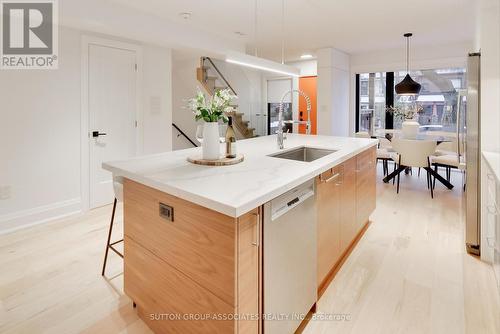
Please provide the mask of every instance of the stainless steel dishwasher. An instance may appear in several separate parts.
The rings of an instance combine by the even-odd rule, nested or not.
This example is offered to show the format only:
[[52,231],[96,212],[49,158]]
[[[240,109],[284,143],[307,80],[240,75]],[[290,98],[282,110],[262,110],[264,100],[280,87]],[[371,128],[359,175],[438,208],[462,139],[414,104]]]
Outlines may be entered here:
[[305,316],[317,300],[317,270],[316,259],[317,245],[315,192],[313,179],[287,192],[264,205],[263,258],[263,284],[264,298],[263,302],[264,324],[264,334],[292,334],[300,324],[303,316]]

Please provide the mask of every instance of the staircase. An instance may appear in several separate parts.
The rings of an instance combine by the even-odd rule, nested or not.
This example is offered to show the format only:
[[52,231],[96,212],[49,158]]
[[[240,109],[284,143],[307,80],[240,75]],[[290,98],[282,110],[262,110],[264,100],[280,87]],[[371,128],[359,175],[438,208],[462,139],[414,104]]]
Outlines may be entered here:
[[[201,57],[200,62],[200,67],[197,68],[197,79],[201,84],[207,93],[211,96],[218,90],[226,89],[230,89],[233,94],[237,96],[237,94],[220,71],[209,57]],[[249,126],[249,121],[244,119],[244,114],[239,112],[238,111],[238,104],[232,104],[233,112],[227,115],[233,117],[233,125],[238,139],[242,139],[256,137],[254,133],[255,129]]]

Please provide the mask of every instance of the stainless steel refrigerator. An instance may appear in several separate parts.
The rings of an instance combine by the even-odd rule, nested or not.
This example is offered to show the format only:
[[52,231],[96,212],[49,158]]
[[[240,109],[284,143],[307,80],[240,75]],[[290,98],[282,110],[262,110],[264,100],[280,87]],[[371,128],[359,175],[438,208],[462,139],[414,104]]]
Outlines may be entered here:
[[480,209],[480,195],[481,191],[480,176],[480,95],[480,53],[473,53],[468,55],[467,68],[467,107],[464,119],[464,126],[459,128],[465,129],[465,133],[461,136],[465,142],[466,174],[465,208],[466,212],[466,247],[468,252],[476,255],[480,255],[481,228]]

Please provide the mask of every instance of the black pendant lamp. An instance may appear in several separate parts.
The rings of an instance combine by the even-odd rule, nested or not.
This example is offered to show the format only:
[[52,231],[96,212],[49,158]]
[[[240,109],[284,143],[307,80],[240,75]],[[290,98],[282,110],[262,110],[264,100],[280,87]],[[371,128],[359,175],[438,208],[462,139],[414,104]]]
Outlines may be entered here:
[[404,36],[406,39],[406,71],[407,73],[403,80],[395,86],[396,94],[401,95],[418,95],[421,89],[421,85],[413,80],[410,75],[409,72],[409,40],[413,33],[405,33]]

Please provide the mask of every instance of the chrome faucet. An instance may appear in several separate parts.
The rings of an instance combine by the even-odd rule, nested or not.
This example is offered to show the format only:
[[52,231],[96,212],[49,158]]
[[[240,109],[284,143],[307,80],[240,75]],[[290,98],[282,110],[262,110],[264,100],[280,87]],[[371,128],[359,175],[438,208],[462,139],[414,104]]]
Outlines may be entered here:
[[[278,122],[278,130],[276,131],[277,137],[277,142],[279,149],[284,149],[284,140],[287,138],[283,131],[284,124],[304,124],[306,127],[306,134],[310,134],[311,130],[310,131],[311,126],[310,117],[311,108],[311,104],[309,96],[304,93],[303,91],[295,89],[286,92],[282,97],[279,105]],[[295,92],[302,96],[303,96],[306,102],[307,114],[307,121],[293,120],[283,121],[283,103],[288,94],[291,94]]]

